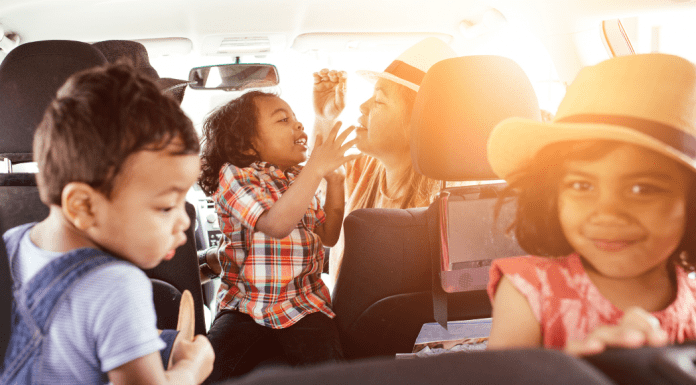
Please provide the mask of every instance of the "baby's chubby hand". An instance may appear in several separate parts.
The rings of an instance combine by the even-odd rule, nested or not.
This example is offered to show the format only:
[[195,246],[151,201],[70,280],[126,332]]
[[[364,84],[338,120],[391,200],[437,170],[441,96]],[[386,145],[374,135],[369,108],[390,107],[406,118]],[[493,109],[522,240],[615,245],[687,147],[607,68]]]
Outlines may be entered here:
[[177,339],[172,349],[172,364],[175,366],[180,363],[187,363],[191,369],[195,378],[196,384],[199,384],[206,380],[212,371],[215,355],[209,340],[204,335],[196,335],[192,341],[188,341],[184,339]]
[[641,308],[637,307],[632,307],[627,310],[618,325],[606,326],[601,326],[594,330],[583,341],[569,341],[566,346],[565,352],[574,356],[582,356],[600,353],[610,347],[627,348],[635,348],[645,346],[663,346],[669,343],[668,335],[661,327],[659,321],[649,313]]
[[355,128],[353,125],[339,134],[338,133],[341,126],[341,122],[337,122],[329,133],[325,140],[321,135],[317,135],[312,152],[303,171],[317,172],[317,175],[328,180],[326,182],[332,182],[328,179],[341,178],[341,173],[336,171],[340,166],[349,161],[359,158],[362,154],[348,155],[344,153],[355,144],[356,139],[344,142],[348,136]]

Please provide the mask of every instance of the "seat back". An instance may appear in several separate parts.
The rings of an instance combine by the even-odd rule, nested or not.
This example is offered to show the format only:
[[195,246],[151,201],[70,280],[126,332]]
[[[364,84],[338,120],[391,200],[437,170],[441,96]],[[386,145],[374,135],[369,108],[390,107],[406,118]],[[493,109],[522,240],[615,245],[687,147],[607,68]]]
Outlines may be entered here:
[[[442,242],[451,234],[443,231],[441,212],[449,212],[448,220],[470,226],[469,236],[491,235],[498,240],[502,239],[502,229],[487,231],[492,222],[492,211],[478,201],[470,211],[468,203],[476,201],[481,193],[472,194],[473,186],[456,205],[457,209],[452,211],[438,199],[428,208],[406,209],[370,209],[356,210],[347,216],[344,223],[345,247],[342,264],[333,293],[333,303],[346,357],[355,358],[409,352],[423,323],[435,321],[434,308],[447,319],[470,319],[490,316],[491,308],[484,288],[487,281],[487,268],[484,262],[494,256],[509,256],[518,250],[508,242],[470,242],[484,248],[468,254],[482,256],[464,267],[472,267],[479,283],[467,290],[444,296],[440,275]],[[414,106],[411,124],[411,152],[414,168],[430,178],[445,180],[481,180],[496,178],[486,160],[486,140],[493,127],[503,119],[516,116],[540,119],[540,110],[531,84],[519,66],[509,59],[495,56],[470,56],[444,60],[432,66],[423,79]],[[497,247],[507,243],[505,250],[498,253]],[[486,212],[486,219],[482,222],[481,213]],[[488,204],[495,199],[487,196]],[[460,196],[458,189],[452,196]]]
[[16,173],[6,174],[0,173],[0,217],[2,220],[0,223],[0,235],[9,229],[25,223],[41,221],[47,217],[49,212],[48,207],[41,202],[36,182],[35,175],[30,173]]
[[[487,139],[493,127],[506,118],[519,117],[542,120],[536,95],[531,83],[520,66],[510,59],[497,56],[483,55],[448,59],[435,64],[425,76],[415,102],[411,124],[412,147],[411,152],[414,169],[432,179],[483,182],[497,179],[487,160]],[[505,187],[504,181],[474,186],[444,189],[431,205],[439,215],[430,228],[430,234],[433,263],[433,302],[435,318],[444,328],[452,315],[448,305],[450,293],[485,292],[488,281],[488,268],[493,259],[520,255],[524,253],[515,240],[504,233],[514,212],[508,204],[496,224],[493,213],[498,191]],[[471,304],[480,307],[491,305]]]
[[0,236],[0,373],[2,368],[6,351],[9,343],[11,332],[11,321],[12,300],[13,296],[12,291],[12,285],[13,283],[6,249],[4,241]]
[[[354,211],[345,219],[344,228],[346,243],[342,265],[333,293],[333,309],[337,315],[336,320],[346,357],[351,358],[386,355],[392,355],[397,352],[410,351],[423,319],[432,319],[430,288],[431,284],[430,261],[427,257],[431,253],[427,235],[427,208],[405,209],[363,209]],[[414,336],[412,340],[400,337],[404,335]],[[397,317],[408,313],[409,317]],[[418,317],[415,312],[421,312],[422,316]]]
[[[153,269],[145,270],[145,273],[152,279],[160,280],[170,284],[182,293],[185,290],[189,290],[193,296],[195,308],[195,334],[206,334],[203,297],[199,272],[196,246],[194,234],[196,215],[195,207],[190,203],[186,201],[186,211],[192,223],[186,231],[187,240],[185,244],[177,248],[174,256],[171,260],[163,261]],[[162,301],[166,304],[174,303],[162,297]],[[173,309],[168,309],[165,314],[172,314]],[[174,301],[177,305],[175,314],[178,314],[178,303]],[[166,309],[166,305],[160,308]],[[174,324],[176,324],[176,319],[174,319]]]
[[401,385],[437,384],[444,385],[467,384],[513,384],[536,385],[555,384],[578,385],[614,385],[612,381],[591,365],[579,358],[575,358],[558,351],[541,349],[526,349],[524,350],[490,351],[454,354],[445,354],[435,357],[404,360],[384,359],[361,360],[356,362],[314,366],[302,369],[290,368],[271,371],[259,371],[239,379],[230,380],[220,384],[235,385],[269,385],[280,384],[289,385],[322,384],[347,385],[351,384],[380,385],[396,384]]
[[106,63],[105,57],[96,49],[87,43],[64,40],[50,40],[25,43],[10,51],[0,65],[0,117],[0,139],[0,157],[9,159],[14,163],[31,161],[33,136],[34,130],[42,118],[46,108],[62,84],[74,73],[94,66]]
[[[75,41],[53,40],[27,43],[19,46],[10,52],[0,65],[0,117],[0,156],[9,159],[14,163],[31,161],[34,129],[40,122],[46,108],[64,82],[73,74],[79,71],[108,63],[103,54],[91,44]],[[21,224],[44,220],[50,211],[40,200],[34,174],[20,173],[0,174],[0,229],[3,233],[8,229]],[[205,323],[201,287],[193,229],[195,225],[195,208],[187,202],[186,209],[192,225],[187,231],[187,243],[177,249],[174,258],[146,272],[150,277],[167,282],[180,291],[188,289],[194,296],[197,334],[205,334]],[[172,303],[165,298],[165,303]]]
[[[74,73],[107,62],[102,54],[88,44],[75,41],[51,40],[25,43],[12,50],[4,59],[0,65],[0,117],[0,158],[7,159],[9,165],[32,161],[32,151],[33,135],[36,127],[41,120],[46,108],[62,84]],[[0,173],[0,216],[3,220],[0,230],[3,234],[8,229],[24,223],[43,220],[48,214],[48,208],[40,200],[36,184],[35,175],[30,173],[10,173]]]

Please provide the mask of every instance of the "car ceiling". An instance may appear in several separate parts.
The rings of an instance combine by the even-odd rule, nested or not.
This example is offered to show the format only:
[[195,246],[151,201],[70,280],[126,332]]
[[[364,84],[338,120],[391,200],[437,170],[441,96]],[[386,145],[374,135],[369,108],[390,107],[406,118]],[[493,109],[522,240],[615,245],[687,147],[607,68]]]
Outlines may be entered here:
[[667,8],[696,7],[694,0],[634,0],[628,1],[602,0],[414,0],[223,0],[0,0],[0,23],[7,32],[17,33],[23,42],[53,39],[69,39],[90,42],[112,39],[154,39],[184,37],[190,39],[195,50],[199,48],[206,36],[226,34],[279,34],[283,39],[285,48],[290,47],[297,36],[306,33],[396,32],[425,33],[443,33],[458,38],[460,21],[465,20],[478,22],[487,9],[496,8],[510,22],[524,25],[540,36],[575,32],[598,20]]

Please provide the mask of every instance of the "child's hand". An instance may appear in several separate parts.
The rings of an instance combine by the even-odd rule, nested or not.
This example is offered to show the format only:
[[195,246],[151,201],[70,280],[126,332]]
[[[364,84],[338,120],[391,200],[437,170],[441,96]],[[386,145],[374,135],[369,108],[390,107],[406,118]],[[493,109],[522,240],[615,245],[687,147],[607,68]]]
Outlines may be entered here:
[[320,177],[325,178],[346,162],[359,158],[362,154],[352,155],[344,155],[347,150],[352,147],[356,139],[343,143],[348,136],[355,128],[353,125],[339,135],[338,132],[342,122],[337,122],[332,129],[325,140],[323,138],[321,134],[317,135],[314,147],[305,167],[303,173],[316,171]]
[[338,117],[345,107],[346,81],[346,72],[324,69],[313,74],[314,80],[313,94],[315,115],[319,118],[326,120],[333,120]]
[[192,341],[188,341],[182,338],[178,338],[172,348],[172,367],[175,368],[177,364],[186,362],[193,371],[196,383],[200,384],[208,378],[212,371],[215,356],[211,345],[208,339],[202,335],[196,335]]
[[581,356],[599,353],[610,347],[627,348],[635,348],[647,345],[650,346],[663,346],[669,343],[667,334],[660,326],[659,321],[653,316],[641,308],[633,307],[626,311],[619,324],[615,326],[601,326],[594,330],[588,337],[581,341],[569,341],[565,349],[566,353],[575,356]]

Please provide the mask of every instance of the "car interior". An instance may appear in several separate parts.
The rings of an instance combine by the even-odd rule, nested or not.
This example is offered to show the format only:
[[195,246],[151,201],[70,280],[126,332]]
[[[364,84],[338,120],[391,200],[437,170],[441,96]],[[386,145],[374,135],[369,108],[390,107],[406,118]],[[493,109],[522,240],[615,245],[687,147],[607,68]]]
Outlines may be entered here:
[[[309,131],[315,118],[312,103],[312,73],[326,68],[348,71],[348,103],[341,117],[345,127],[356,123],[360,104],[372,94],[372,84],[353,73],[358,70],[382,71],[402,50],[427,37],[437,37],[451,46],[460,56],[437,63],[425,75],[411,116],[411,161],[417,172],[441,182],[438,198],[428,207],[405,209],[361,209],[348,214],[344,220],[345,248],[342,268],[331,291],[333,307],[347,362],[302,369],[289,368],[282,358],[263,363],[248,376],[225,384],[313,383],[360,384],[460,383],[465,380],[488,383],[677,384],[696,382],[696,344],[688,343],[661,348],[615,349],[584,358],[574,358],[553,350],[482,351],[395,360],[399,353],[411,353],[423,324],[438,323],[447,330],[449,321],[486,320],[492,315],[486,290],[490,260],[526,254],[505,231],[515,202],[505,205],[496,222],[493,207],[504,182],[496,178],[486,159],[486,140],[493,127],[508,116],[541,120],[555,112],[567,86],[581,68],[615,56],[647,52],[670,52],[696,62],[696,51],[688,38],[693,35],[696,0],[586,1],[519,0],[401,1],[338,0],[329,2],[307,0],[283,1],[98,0],[0,0],[0,169],[0,231],[45,218],[49,209],[40,202],[32,159],[33,130],[56,91],[72,73],[107,62],[93,43],[115,40],[136,41],[146,48],[150,63],[163,78],[178,79],[173,85],[186,90],[181,105],[199,131],[208,112],[250,89],[271,90],[286,99]],[[195,185],[187,195],[187,209],[192,225],[187,231],[187,243],[177,249],[173,259],[145,272],[152,280],[159,329],[176,326],[180,294],[188,289],[194,297],[196,334],[205,334],[215,316],[218,279],[201,285],[198,254],[223,242],[212,200]],[[0,244],[0,307],[11,308],[11,284],[4,244]],[[0,346],[9,339],[10,318],[0,320]]]

